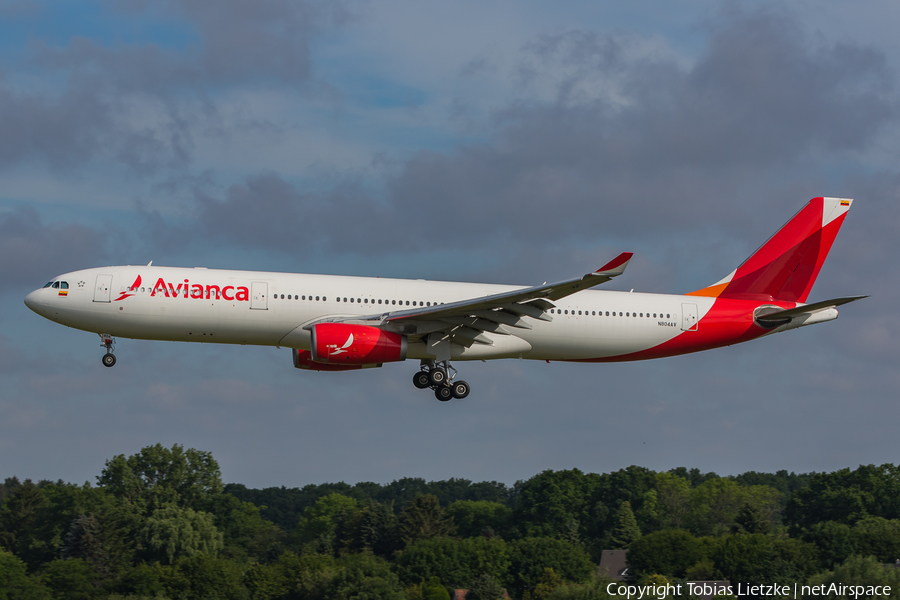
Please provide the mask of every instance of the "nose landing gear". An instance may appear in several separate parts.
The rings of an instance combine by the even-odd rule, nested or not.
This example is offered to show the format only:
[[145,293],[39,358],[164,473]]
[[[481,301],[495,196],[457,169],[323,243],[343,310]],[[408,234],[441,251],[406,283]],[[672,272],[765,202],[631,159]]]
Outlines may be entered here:
[[[456,369],[451,366],[448,361],[439,362],[422,360],[419,371],[413,375],[413,382],[416,388],[421,389],[433,388],[436,399],[443,401],[448,401],[453,398],[462,399],[469,395],[470,387],[468,383],[462,380],[455,380],[457,373]],[[453,375],[448,375],[451,371]]]
[[102,364],[107,367],[113,367],[116,363],[116,358],[114,354],[115,338],[107,334],[100,334],[101,340],[101,345],[106,348],[106,353],[102,358]]

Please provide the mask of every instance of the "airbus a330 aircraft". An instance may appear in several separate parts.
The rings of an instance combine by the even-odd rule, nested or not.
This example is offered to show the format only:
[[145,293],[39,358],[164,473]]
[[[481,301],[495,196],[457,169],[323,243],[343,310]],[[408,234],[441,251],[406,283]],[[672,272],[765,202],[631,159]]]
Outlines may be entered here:
[[805,304],[816,278],[851,205],[852,199],[814,198],[737,269],[712,286],[683,295],[672,295],[588,290],[623,273],[633,254],[623,253],[599,269],[576,279],[530,287],[465,283],[151,266],[121,266],[87,269],[64,274],[26,296],[25,305],[43,317],[77,329],[98,333],[106,352],[101,361],[108,367],[115,365],[114,336],[140,339],[262,345],[291,348],[295,368],[322,371],[354,370],[417,358],[421,364],[412,381],[420,389],[432,388],[439,401],[467,397],[471,387],[459,378],[449,361],[516,358],[552,361],[597,362],[630,361],[672,356],[735,344],[778,332],[835,319],[838,306],[866,296],[847,297]]

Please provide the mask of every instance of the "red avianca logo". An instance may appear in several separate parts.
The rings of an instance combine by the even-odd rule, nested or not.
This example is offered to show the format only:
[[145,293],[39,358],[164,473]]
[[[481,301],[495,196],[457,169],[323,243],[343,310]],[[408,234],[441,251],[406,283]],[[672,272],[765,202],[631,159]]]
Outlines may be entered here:
[[[227,286],[191,284],[187,278],[177,285],[165,282],[161,276],[151,289],[150,297],[163,294],[168,298],[217,299],[223,299],[227,301],[249,301],[249,289],[244,286]],[[120,295],[115,301],[120,301],[134,295],[141,284],[142,279],[139,274],[133,284]]]

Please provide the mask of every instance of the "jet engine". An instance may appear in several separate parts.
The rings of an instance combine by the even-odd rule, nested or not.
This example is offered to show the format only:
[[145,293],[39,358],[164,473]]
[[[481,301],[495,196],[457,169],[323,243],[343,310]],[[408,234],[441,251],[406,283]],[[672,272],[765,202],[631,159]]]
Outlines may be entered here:
[[306,370],[323,371],[344,371],[357,370],[365,368],[376,368],[381,366],[381,364],[351,365],[319,363],[313,360],[311,352],[307,350],[303,350],[293,349],[293,361],[295,368]]
[[384,331],[372,326],[340,323],[321,323],[312,326],[311,357],[314,362],[330,365],[379,365],[385,362],[405,361],[407,353],[407,340],[405,336],[392,332]]

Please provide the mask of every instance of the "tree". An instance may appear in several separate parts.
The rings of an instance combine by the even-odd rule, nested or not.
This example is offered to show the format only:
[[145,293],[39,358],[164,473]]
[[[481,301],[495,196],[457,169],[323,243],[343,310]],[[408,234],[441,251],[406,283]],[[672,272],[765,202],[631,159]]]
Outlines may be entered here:
[[838,584],[837,593],[830,593],[821,597],[833,600],[847,598],[846,594],[839,593],[842,585],[849,586],[861,586],[865,588],[872,586],[890,586],[892,593],[888,596],[859,596],[876,598],[881,597],[895,597],[896,592],[900,587],[900,569],[891,568],[885,569],[880,561],[873,557],[851,556],[832,571],[826,571],[809,577],[806,583],[811,586],[829,585]]
[[336,493],[332,493],[317,500],[315,504],[305,510],[297,528],[297,536],[299,543],[307,545],[313,551],[335,553],[340,549],[340,534],[345,533],[351,521],[355,519],[359,511],[355,499]]
[[629,501],[623,501],[617,513],[616,525],[612,539],[613,547],[619,549],[626,548],[633,542],[641,537],[641,532],[631,508]]
[[37,486],[30,482],[15,487],[13,492],[0,509],[0,546],[7,549],[31,564],[37,563],[38,557],[44,554],[41,541],[36,534],[42,520],[42,510],[47,503],[45,496]]
[[843,562],[852,555],[859,554],[857,550],[857,539],[849,525],[832,521],[826,521],[815,525],[803,532],[801,540],[815,544],[819,551],[821,569],[832,569]]
[[158,444],[142,448],[139,453],[129,456],[119,455],[107,461],[101,475],[97,477],[98,485],[108,490],[115,495],[133,503],[144,501],[152,509],[168,503],[174,503],[184,507],[199,508],[199,503],[210,494],[221,493],[223,489],[219,467],[211,453],[192,449],[184,450],[182,445],[176,444],[170,449]]
[[27,575],[25,563],[9,552],[0,548],[0,600],[50,600],[50,593],[42,584]]
[[78,559],[57,559],[47,564],[41,572],[42,580],[55,598],[65,598],[65,600],[91,600],[101,597],[101,590],[94,585],[97,575],[93,568],[88,562]]
[[861,465],[854,471],[843,469],[830,473],[816,473],[810,478],[809,487],[797,490],[786,504],[784,515],[784,520],[793,535],[824,521],[833,521],[851,525],[867,516],[876,516],[890,519],[900,515],[900,468],[891,464],[878,465]]
[[329,554],[304,554],[299,556],[291,552],[285,552],[278,560],[275,566],[285,582],[286,587],[289,592],[289,598],[313,599],[326,598],[325,594],[328,587],[337,575],[339,570],[337,563],[333,556]]
[[437,577],[431,577],[423,586],[423,600],[450,600],[450,595],[446,588],[441,584]]
[[704,558],[702,546],[699,540],[686,531],[680,530],[662,530],[645,535],[637,540],[629,547],[628,556],[628,563],[635,577],[639,578],[656,573],[671,578],[684,578],[688,569]]
[[746,503],[741,509],[736,517],[731,529],[731,534],[752,533],[768,533],[770,529],[770,523],[762,518],[758,510]]
[[873,556],[885,563],[900,559],[900,520],[896,519],[887,520],[881,517],[868,517],[857,522],[852,529],[853,537],[856,543],[856,553],[863,556]]
[[747,505],[757,512],[760,519],[769,522],[773,521],[780,505],[781,494],[776,489],[765,486],[741,486],[733,481],[723,478],[709,479],[691,491],[691,511],[688,517],[689,529],[696,535],[721,535],[729,531],[742,508]]
[[455,530],[452,518],[447,516],[440,506],[436,497],[432,495],[420,495],[402,510],[398,523],[400,538],[408,545],[418,540],[451,535]]
[[375,502],[365,508],[361,513],[355,535],[355,544],[358,549],[369,551],[380,557],[391,557],[394,552],[402,547],[398,529],[399,525],[397,516],[394,514],[392,504],[387,504]]
[[446,512],[452,519],[457,528],[457,534],[464,537],[473,537],[481,535],[488,528],[501,536],[505,535],[509,528],[512,515],[512,510],[504,505],[496,502],[484,501],[459,500],[452,503],[446,508]]
[[551,568],[545,568],[544,573],[540,581],[531,592],[526,591],[523,596],[523,600],[548,600],[556,589],[562,586],[564,583],[561,577]]
[[593,497],[599,484],[599,476],[594,474],[585,474],[577,469],[558,471],[546,470],[524,482],[517,482],[515,488],[517,499],[514,511],[514,519],[517,527],[522,535],[530,537],[557,536],[569,530],[571,521],[578,523],[581,529],[589,520],[589,515]]
[[500,600],[503,595],[504,589],[496,578],[488,574],[481,574],[476,577],[468,587],[468,591],[466,595],[466,600]]
[[521,591],[540,583],[547,568],[552,568],[565,582],[585,582],[596,568],[584,550],[564,540],[543,537],[541,538],[524,538],[510,543],[510,566],[508,579],[513,587]]
[[733,582],[742,582],[749,585],[763,584],[767,581],[802,581],[817,571],[819,559],[817,551],[814,545],[795,539],[785,538],[773,538],[760,534],[727,536],[713,553],[712,558],[717,569],[721,571],[724,577]]
[[423,539],[410,545],[396,557],[396,570],[403,582],[410,584],[436,577],[445,584],[457,588],[463,588],[476,577],[480,575],[488,575],[500,581],[505,581],[510,563],[509,546],[498,538],[490,539],[479,537],[462,539],[444,538]]
[[665,529],[678,529],[685,525],[685,521],[690,509],[691,485],[689,480],[671,473],[660,472],[656,474],[657,510],[661,527]]
[[363,554],[350,555],[341,561],[341,567],[325,590],[324,598],[334,600],[403,600],[403,590],[397,577],[391,570],[387,562],[375,556]]
[[172,564],[181,557],[189,557],[201,554],[216,556],[223,547],[223,535],[215,528],[212,515],[169,504],[155,510],[146,520],[139,536],[147,549],[148,557],[166,564]]

